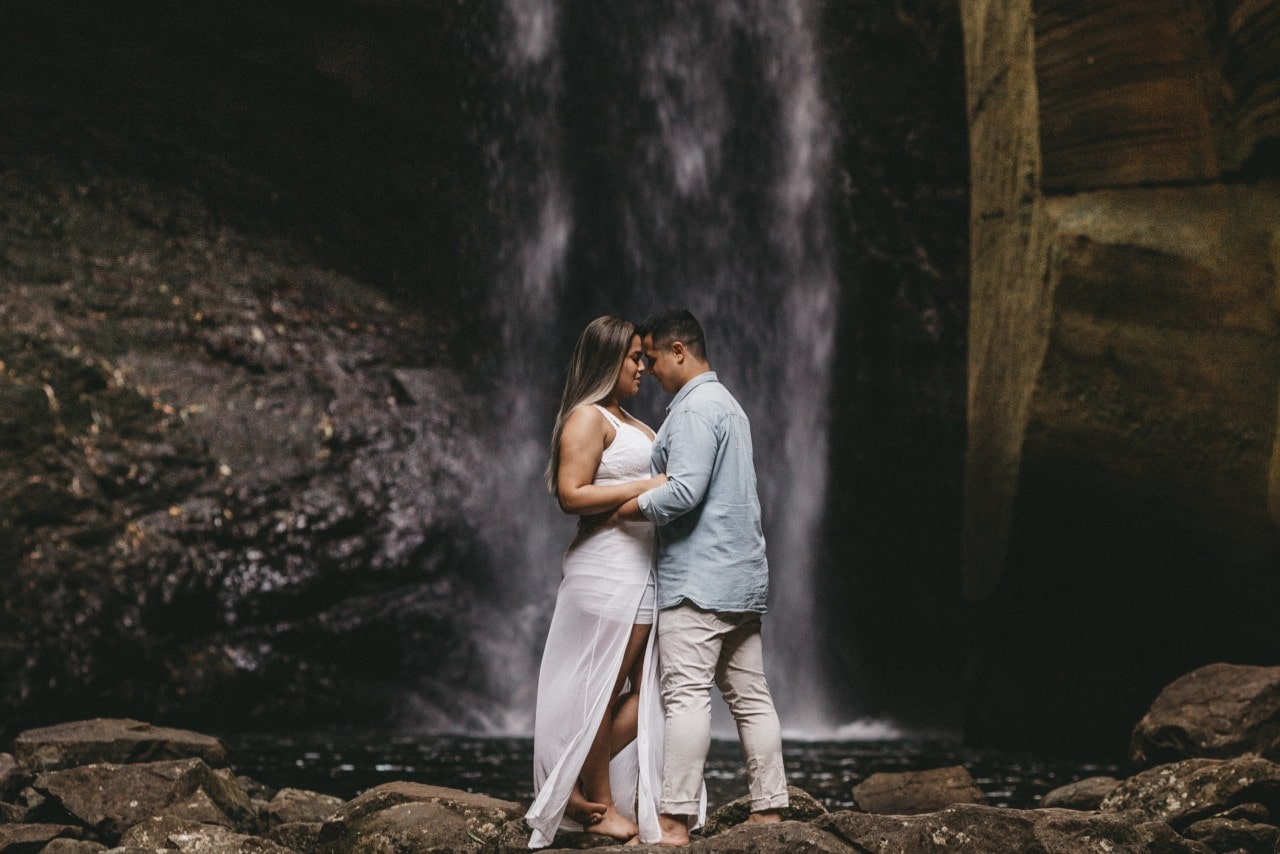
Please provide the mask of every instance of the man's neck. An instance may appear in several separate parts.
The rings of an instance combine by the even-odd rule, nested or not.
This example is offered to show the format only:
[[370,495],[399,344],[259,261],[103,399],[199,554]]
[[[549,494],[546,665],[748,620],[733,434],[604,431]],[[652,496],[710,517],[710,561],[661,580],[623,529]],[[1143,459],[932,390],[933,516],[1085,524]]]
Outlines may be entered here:
[[678,394],[690,382],[698,377],[711,372],[712,370],[709,363],[704,363],[692,369],[692,372],[686,375],[679,387],[675,389],[674,394]]

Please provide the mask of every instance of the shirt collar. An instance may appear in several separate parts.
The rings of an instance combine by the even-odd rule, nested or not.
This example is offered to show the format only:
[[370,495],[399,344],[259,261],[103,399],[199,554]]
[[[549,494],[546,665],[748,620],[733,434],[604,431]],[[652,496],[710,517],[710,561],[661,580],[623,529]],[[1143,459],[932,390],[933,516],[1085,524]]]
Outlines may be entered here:
[[687,382],[673,398],[666,408],[668,412],[679,403],[685,399],[694,388],[707,382],[718,382],[717,374],[713,371],[708,371],[696,376]]

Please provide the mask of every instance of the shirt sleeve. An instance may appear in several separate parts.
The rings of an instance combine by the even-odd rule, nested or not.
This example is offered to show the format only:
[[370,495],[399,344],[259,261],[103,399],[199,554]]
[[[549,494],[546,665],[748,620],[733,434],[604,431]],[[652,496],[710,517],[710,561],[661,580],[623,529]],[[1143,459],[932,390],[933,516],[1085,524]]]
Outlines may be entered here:
[[659,487],[641,494],[638,499],[639,511],[657,526],[665,525],[695,508],[705,498],[715,461],[718,443],[714,427],[704,416],[686,410],[673,416],[673,421],[667,428],[667,482]]

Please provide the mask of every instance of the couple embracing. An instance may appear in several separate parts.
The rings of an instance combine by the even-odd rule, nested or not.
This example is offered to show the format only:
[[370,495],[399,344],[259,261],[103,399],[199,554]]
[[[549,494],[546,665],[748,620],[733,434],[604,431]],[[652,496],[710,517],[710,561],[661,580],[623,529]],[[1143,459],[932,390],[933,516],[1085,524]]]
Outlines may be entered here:
[[[641,328],[612,316],[589,323],[576,344],[552,440],[547,482],[565,512],[581,516],[578,534],[565,554],[562,580],[540,670],[534,740],[535,801],[527,813],[532,849],[550,845],[558,829],[580,829],[634,842],[682,846],[706,815],[703,769],[710,742],[710,686],[719,686],[736,722],[745,755],[752,822],[774,822],[788,802],[779,724],[763,673],[760,621],[766,607],[768,576],[747,416],[710,367],[702,327],[688,311],[672,310],[653,316]],[[622,401],[635,395],[648,371],[673,398],[658,434],[621,408]]]

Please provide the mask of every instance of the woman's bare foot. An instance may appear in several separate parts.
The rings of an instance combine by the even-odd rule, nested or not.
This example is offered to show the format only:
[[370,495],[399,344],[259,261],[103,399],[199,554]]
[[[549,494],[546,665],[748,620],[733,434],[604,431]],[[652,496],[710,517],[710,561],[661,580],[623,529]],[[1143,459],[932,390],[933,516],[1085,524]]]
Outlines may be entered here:
[[622,841],[630,840],[638,834],[639,830],[638,825],[619,814],[614,807],[610,806],[606,810],[601,820],[587,828],[591,833],[603,835]]
[[589,829],[595,832],[594,827],[604,816],[608,808],[606,804],[591,802],[586,799],[576,784],[571,791],[565,811],[566,816],[582,825],[585,829]]

